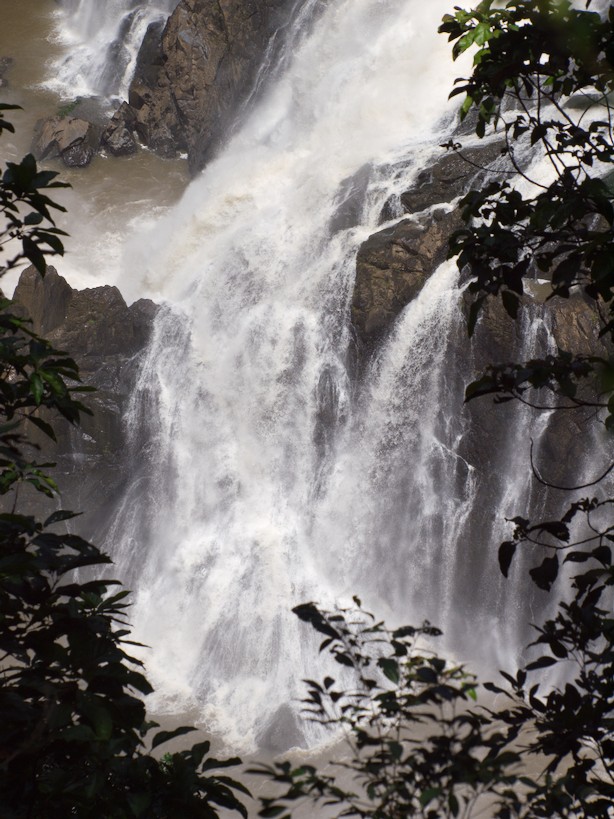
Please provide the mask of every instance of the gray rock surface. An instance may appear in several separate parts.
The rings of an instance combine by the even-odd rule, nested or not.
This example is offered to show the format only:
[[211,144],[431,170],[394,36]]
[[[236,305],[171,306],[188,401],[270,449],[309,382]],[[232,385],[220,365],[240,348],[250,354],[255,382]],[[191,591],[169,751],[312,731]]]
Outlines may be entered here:
[[406,213],[416,213],[439,203],[448,203],[466,192],[470,185],[479,185],[481,179],[487,175],[491,178],[502,168],[507,169],[511,167],[509,160],[502,156],[502,142],[494,141],[456,152],[446,152],[430,167],[425,169],[419,174],[413,187],[400,196],[401,204]]
[[60,158],[67,167],[84,167],[90,163],[100,143],[100,130],[93,124],[85,120],[73,117],[59,117],[55,116],[40,122],[37,127],[32,152],[37,160]]
[[136,153],[138,149],[138,145],[136,137],[136,118],[134,112],[127,103],[123,102],[114,114],[110,122],[103,132],[101,139],[101,143],[113,156],[128,156]]
[[173,157],[186,150],[193,172],[201,169],[227,130],[238,105],[253,87],[259,66],[269,44],[280,27],[284,25],[296,0],[181,0],[163,29],[157,24],[151,25],[141,47],[128,101],[135,112],[139,137],[148,146],[164,156]]
[[369,352],[385,334],[401,311],[420,291],[431,274],[446,257],[448,239],[451,232],[460,225],[459,216],[440,210],[419,221],[404,220],[371,236],[361,247],[357,255],[356,276],[351,309],[352,324],[361,346]]
[[411,220],[406,219],[371,236],[361,247],[357,255],[356,276],[351,306],[351,318],[360,353],[370,353],[391,328],[393,322],[406,305],[418,294],[429,277],[446,258],[449,235],[461,226],[460,217],[448,207],[436,209],[439,204],[447,206],[466,191],[471,184],[479,184],[481,176],[494,176],[501,167],[508,168],[510,162],[501,155],[502,146],[501,142],[491,142],[458,152],[442,152],[440,159],[419,174],[414,185],[400,196],[397,202],[387,202],[381,217],[386,220],[393,218],[395,213],[420,214],[419,218]]

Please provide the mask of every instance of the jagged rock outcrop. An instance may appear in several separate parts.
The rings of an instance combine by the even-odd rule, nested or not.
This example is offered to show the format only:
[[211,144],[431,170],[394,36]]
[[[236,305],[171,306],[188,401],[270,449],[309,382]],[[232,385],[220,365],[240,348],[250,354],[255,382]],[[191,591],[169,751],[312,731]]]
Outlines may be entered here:
[[448,203],[466,192],[470,184],[480,185],[480,177],[496,175],[500,165],[511,167],[508,160],[502,154],[503,145],[498,139],[467,149],[445,153],[431,166],[420,172],[413,187],[401,195],[400,201],[405,213],[416,213],[439,203]]
[[461,224],[457,214],[440,210],[421,222],[405,220],[390,228],[385,229],[371,236],[360,248],[357,256],[356,275],[351,311],[352,324],[360,341],[367,349],[371,349],[390,327],[403,308],[418,294],[429,277],[446,256],[448,239],[452,231]]
[[476,174],[497,174],[498,163],[507,161],[501,157],[502,145],[497,140],[462,151],[442,154],[441,158],[418,175],[412,188],[402,194],[398,200],[389,202],[384,208],[382,220],[392,219],[395,213],[422,214],[419,218],[401,221],[372,235],[361,247],[357,255],[356,276],[351,306],[351,318],[360,352],[369,354],[386,334],[401,311],[418,294],[429,277],[446,258],[449,235],[461,226],[460,216],[448,207],[433,209],[438,204],[446,206],[466,191],[471,183],[477,183]]
[[79,118],[55,116],[43,121],[38,124],[33,145],[32,152],[37,160],[60,158],[67,167],[84,167],[90,163],[100,144],[100,129],[90,122]]
[[115,112],[109,123],[102,134],[101,141],[102,146],[114,156],[128,156],[137,152],[138,146],[136,132],[136,116],[134,112],[125,101]]
[[[43,457],[57,462],[56,472],[65,507],[86,511],[78,524],[79,531],[89,537],[97,536],[106,512],[121,495],[124,488],[124,460],[126,442],[123,415],[133,388],[141,353],[147,343],[157,308],[153,301],[141,300],[128,307],[117,288],[110,285],[76,291],[51,267],[43,280],[34,268],[30,267],[22,273],[13,297],[18,309],[31,319],[34,331],[44,336],[58,349],[67,350],[79,365],[83,385],[96,387],[96,392],[84,395],[82,400],[92,411],[92,415],[83,415],[81,426],[75,429],[61,419],[53,424],[59,441],[54,445],[31,429],[27,435],[41,446]],[[35,503],[40,509],[41,499],[37,497]]]
[[271,40],[287,20],[296,0],[181,0],[164,27],[157,23],[150,26],[140,51],[134,78],[130,89],[129,102],[135,113],[139,137],[147,145],[164,156],[172,157],[187,151],[191,169],[195,171],[201,169],[224,134],[236,108],[253,87],[258,68]]

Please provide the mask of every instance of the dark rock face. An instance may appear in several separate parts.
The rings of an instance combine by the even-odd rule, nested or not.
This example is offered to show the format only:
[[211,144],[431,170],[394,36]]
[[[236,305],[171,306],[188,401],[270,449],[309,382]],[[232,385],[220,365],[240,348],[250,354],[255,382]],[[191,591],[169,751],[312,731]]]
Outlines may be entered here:
[[[351,320],[357,339],[359,352],[371,352],[380,339],[384,337],[403,308],[418,294],[429,277],[446,258],[449,235],[461,226],[460,216],[445,207],[422,214],[419,220],[404,220],[371,236],[361,247],[357,256],[356,276],[351,308]],[[418,214],[439,204],[447,205],[467,190],[471,184],[479,184],[479,176],[496,174],[500,163],[507,165],[501,154],[502,144],[494,141],[461,152],[443,153],[440,159],[419,174],[413,187],[402,194],[397,204],[387,203],[382,214],[383,219],[390,219],[399,208],[405,213]]]
[[114,114],[111,120],[101,136],[101,143],[113,156],[128,156],[137,152],[138,148],[136,137],[136,118],[134,112],[127,103],[123,102]]
[[32,151],[37,160],[61,158],[65,165],[69,167],[84,167],[90,163],[100,143],[100,130],[88,121],[71,117],[52,117],[38,124]]
[[406,213],[416,213],[437,203],[447,203],[466,192],[470,184],[479,185],[480,177],[487,174],[491,177],[497,173],[497,163],[503,161],[506,168],[511,167],[507,161],[501,158],[502,142],[495,141],[459,152],[444,153],[439,160],[418,175],[415,185],[409,190],[401,195],[401,203]]
[[136,114],[136,125],[140,139],[147,145],[164,156],[172,157],[187,150],[191,169],[196,171],[202,168],[221,138],[238,103],[243,100],[253,85],[258,67],[272,37],[286,20],[295,0],[181,0],[162,30],[157,23],[150,26],[140,51],[135,76],[130,89],[129,101]]
[[351,310],[352,323],[360,341],[367,349],[371,349],[389,328],[402,309],[418,294],[430,275],[445,258],[449,235],[461,223],[457,214],[440,211],[421,223],[405,220],[390,228],[385,229],[371,236],[361,247],[357,256],[356,278]]
[[[508,316],[499,300],[489,299],[482,310],[471,345],[466,337],[457,339],[457,356],[469,360],[476,378],[487,366],[518,362],[546,354],[548,333],[557,347],[577,354],[607,357],[613,353],[600,335],[600,323],[595,307],[577,292],[568,299],[556,299],[543,304],[527,298],[522,309],[531,323],[543,321],[543,330],[537,334],[537,348],[527,350],[523,332],[522,317],[515,321]],[[536,442],[535,455],[536,466],[548,482],[561,486],[572,486],[577,483],[578,465],[584,462],[587,443],[587,433],[593,426],[594,408],[587,407],[555,413],[548,419]],[[486,474],[491,472],[494,453],[504,452],[508,429],[508,418],[511,424],[519,408],[516,402],[493,409],[491,398],[486,397],[470,402],[466,408],[469,424],[459,452],[470,463]],[[588,398],[594,399],[593,387],[587,381]],[[541,400],[552,404],[552,399],[544,395]]]
[[[134,385],[141,353],[147,343],[157,308],[153,302],[141,300],[128,308],[117,287],[103,286],[79,291],[73,289],[50,267],[44,279],[31,267],[22,273],[13,298],[18,308],[31,318],[34,330],[45,337],[58,349],[68,351],[79,365],[83,384],[97,388],[95,393],[85,394],[82,400],[92,411],[92,416],[83,415],[81,426],[75,429],[62,420],[54,424],[58,440],[57,447],[41,436],[36,442],[41,446],[43,457],[55,461],[64,507],[87,511],[78,521],[79,533],[96,538],[98,526],[104,528],[104,514],[123,491],[126,443],[123,416]],[[39,509],[42,502],[38,496],[34,502]]]

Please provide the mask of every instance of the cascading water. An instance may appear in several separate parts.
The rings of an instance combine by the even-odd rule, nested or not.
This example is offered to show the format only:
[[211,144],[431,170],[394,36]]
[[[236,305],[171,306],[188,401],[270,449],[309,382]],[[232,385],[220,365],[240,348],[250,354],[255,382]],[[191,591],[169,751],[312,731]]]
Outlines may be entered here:
[[61,0],[57,23],[58,36],[66,46],[66,55],[53,67],[52,78],[45,83],[65,99],[74,99],[80,96],[126,97],[140,45],[149,25],[166,19],[179,0],[105,0],[99,3],[88,0]]
[[[146,663],[159,692],[158,708],[198,708],[208,725],[233,743],[266,743],[267,726],[284,714],[285,742],[300,741],[288,717],[288,704],[300,691],[300,679],[315,663],[316,649],[305,640],[289,609],[298,602],[356,592],[389,604],[399,617],[420,616],[422,586],[436,577],[427,544],[447,542],[451,550],[470,507],[471,480],[457,493],[459,463],[445,429],[444,380],[446,337],[457,321],[457,290],[451,265],[440,271],[405,315],[398,339],[379,358],[368,394],[355,401],[347,371],[348,307],[356,249],[375,228],[382,205],[398,185],[400,191],[438,150],[447,94],[455,72],[435,28],[450,3],[364,0],[336,0],[313,21],[309,35],[297,41],[284,75],[271,87],[223,154],[191,185],[179,206],[130,249],[128,268],[144,270],[147,290],[165,299],[129,416],[137,451],[143,452],[143,425],[154,433],[145,450],[144,474],[126,500],[109,540],[136,593],[134,621],[138,637],[153,646]],[[341,193],[365,165],[372,169],[359,225],[332,233]]]
[[[512,606],[502,611],[503,590],[493,561],[474,545],[498,536],[493,520],[514,512],[515,489],[526,473],[517,447],[532,422],[523,414],[511,423],[503,454],[496,454],[506,473],[484,482],[461,453],[467,422],[462,413],[462,393],[473,363],[454,358],[455,340],[464,332],[458,304],[460,292],[454,265],[443,264],[408,308],[358,384],[351,374],[349,311],[357,247],[376,230],[384,202],[404,190],[439,151],[447,136],[447,95],[462,66],[451,64],[447,44],[436,32],[439,18],[452,7],[449,0],[304,0],[279,77],[270,83],[221,155],[191,184],[180,204],[127,247],[122,285],[127,296],[150,295],[163,302],[129,413],[135,476],[106,542],[137,597],[132,616],[138,638],[152,647],[145,657],[160,711],[187,710],[234,745],[279,747],[305,741],[292,715],[302,676],[314,676],[318,645],[306,639],[290,609],[311,598],[327,603],[355,592],[381,614],[404,622],[428,617],[457,639],[457,618],[470,618],[475,643],[492,633],[497,618],[503,638],[488,650],[504,655],[517,625]],[[73,7],[72,29],[82,33],[73,61],[90,49],[88,8],[114,43],[120,18],[134,11],[167,12],[172,4],[108,3],[108,12],[82,0]],[[350,227],[344,203],[351,189],[363,191],[361,207],[354,206]],[[524,334],[527,350],[547,329],[530,321]],[[100,82],[101,72],[85,77],[90,88]],[[472,653],[471,639],[464,633],[464,647]]]

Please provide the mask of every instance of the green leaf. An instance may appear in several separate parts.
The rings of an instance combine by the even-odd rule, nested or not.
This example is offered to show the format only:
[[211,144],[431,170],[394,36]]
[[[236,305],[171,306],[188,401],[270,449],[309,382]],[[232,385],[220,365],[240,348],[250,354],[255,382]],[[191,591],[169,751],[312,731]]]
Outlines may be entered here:
[[197,730],[192,726],[182,726],[173,730],[157,732],[152,742],[152,750],[160,745],[178,737]]
[[441,788],[437,787],[430,787],[421,793],[419,800],[422,807],[425,807],[436,798],[440,796],[441,792]]
[[380,658],[377,662],[377,664],[382,670],[385,676],[394,683],[397,684],[400,678],[398,662],[391,658]]
[[43,396],[44,389],[44,385],[42,380],[40,376],[36,371],[30,375],[30,386],[33,398],[37,406],[41,404]]

